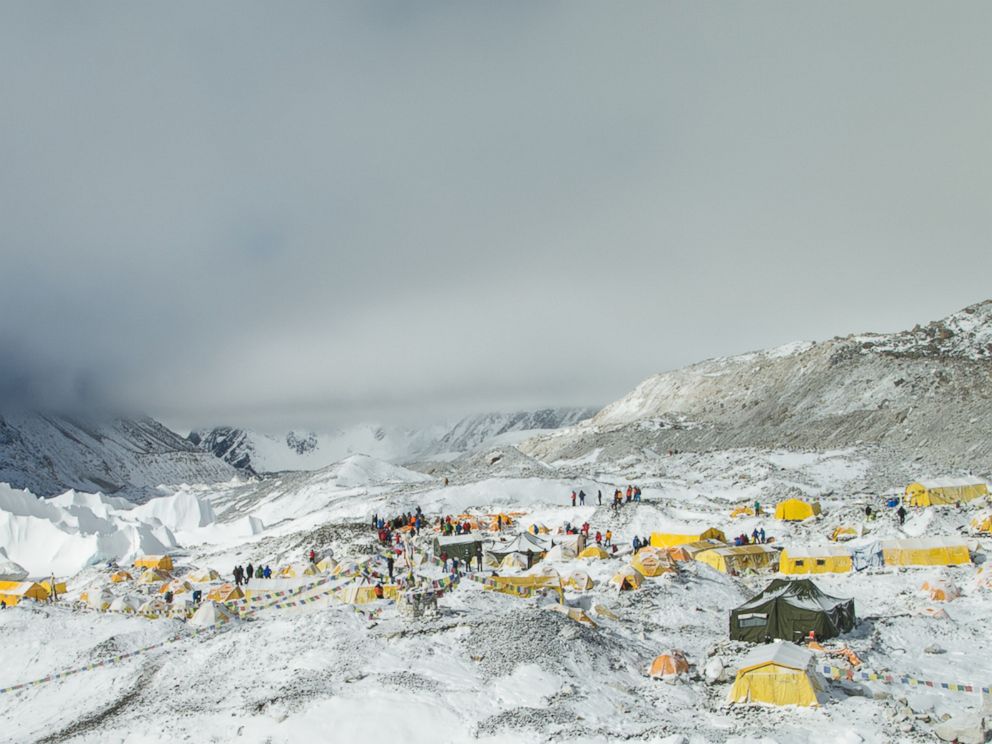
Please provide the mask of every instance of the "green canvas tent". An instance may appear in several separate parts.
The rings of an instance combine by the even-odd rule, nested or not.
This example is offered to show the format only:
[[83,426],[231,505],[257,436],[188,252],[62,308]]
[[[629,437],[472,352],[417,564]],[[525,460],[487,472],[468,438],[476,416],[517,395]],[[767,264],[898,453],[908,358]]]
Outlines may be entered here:
[[479,533],[470,533],[466,535],[435,536],[433,548],[435,557],[440,557],[442,553],[447,553],[448,558],[458,558],[458,560],[466,563],[475,559],[476,555],[482,555],[484,539]]
[[809,579],[788,580],[775,578],[761,593],[731,612],[730,619],[730,639],[758,643],[774,638],[797,642],[814,630],[817,639],[828,639],[853,629],[856,621],[854,600],[838,598],[825,594]]

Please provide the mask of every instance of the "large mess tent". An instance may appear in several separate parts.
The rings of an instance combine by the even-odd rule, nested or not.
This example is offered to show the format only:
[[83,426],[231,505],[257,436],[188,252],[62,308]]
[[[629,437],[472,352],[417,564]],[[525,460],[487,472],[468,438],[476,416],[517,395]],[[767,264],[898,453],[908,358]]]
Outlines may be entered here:
[[33,582],[9,581],[0,581],[0,602],[4,602],[7,607],[11,607],[20,603],[23,599],[28,598],[38,601],[44,601],[48,598],[49,593],[44,587],[37,583]]
[[910,506],[925,507],[943,505],[949,505],[968,502],[981,497],[989,495],[988,487],[985,482],[977,479],[963,478],[929,481],[919,481],[909,484],[905,490],[905,499]]
[[811,706],[819,705],[818,694],[825,690],[825,684],[813,667],[813,653],[794,644],[779,642],[757,647],[743,659],[728,697],[728,702],[735,704],[756,704]]
[[675,547],[690,543],[694,543],[705,540],[716,540],[722,543],[727,543],[726,535],[719,529],[712,527],[702,527],[694,529],[688,528],[664,532],[652,532],[650,536],[650,543],[651,547],[666,548]]
[[970,553],[966,544],[959,539],[948,537],[933,537],[929,538],[913,538],[882,541],[881,545],[885,566],[909,566],[962,565],[971,563]]
[[821,510],[819,502],[802,500],[797,498],[790,498],[777,503],[775,510],[775,519],[783,521],[803,521],[821,514]]
[[548,545],[535,536],[529,533],[521,533],[512,540],[506,543],[495,543],[489,548],[489,552],[501,562],[508,556],[515,554],[526,557],[527,568],[548,551]]
[[734,546],[711,549],[700,552],[695,556],[695,560],[706,564],[723,573],[734,575],[740,574],[746,571],[759,571],[775,567],[778,559],[778,552],[772,547],[762,544]]
[[853,570],[851,551],[838,546],[824,546],[820,547],[800,546],[791,546],[786,548],[781,552],[779,564],[780,573],[787,574],[847,573]]
[[813,631],[818,639],[830,639],[853,629],[856,621],[854,600],[838,598],[825,594],[810,579],[789,580],[776,578],[760,594],[730,612],[730,639],[758,643],[774,638],[797,642]]

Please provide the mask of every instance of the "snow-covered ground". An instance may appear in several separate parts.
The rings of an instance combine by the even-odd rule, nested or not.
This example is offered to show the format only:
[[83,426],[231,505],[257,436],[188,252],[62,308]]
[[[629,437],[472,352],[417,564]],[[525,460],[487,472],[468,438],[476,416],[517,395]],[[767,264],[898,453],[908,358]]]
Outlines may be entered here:
[[[440,598],[437,618],[409,620],[391,603],[350,606],[327,593],[349,579],[310,575],[251,586],[299,592],[285,607],[271,604],[232,624],[197,632],[186,622],[98,612],[70,602],[81,593],[106,586],[113,594],[147,598],[149,588],[129,582],[108,584],[107,559],[127,563],[139,552],[172,552],[180,575],[210,567],[228,576],[236,563],[279,566],[301,560],[310,547],[342,561],[376,556],[370,515],[391,515],[421,507],[427,515],[517,513],[516,529],[538,523],[551,527],[586,521],[626,547],[634,535],[715,527],[731,536],[763,527],[777,545],[825,545],[837,525],[879,538],[949,535],[972,541],[976,563],[984,560],[989,540],[965,534],[974,509],[915,510],[901,527],[882,496],[913,478],[913,465],[859,449],[818,452],[735,450],[667,456],[649,451],[614,462],[596,455],[547,464],[487,454],[446,464],[445,475],[415,471],[359,455],[318,471],[212,485],[188,485],[139,507],[112,497],[72,492],[48,501],[0,486],[0,545],[34,576],[71,575],[67,600],[41,606],[29,601],[0,614],[0,631],[6,642],[0,689],[53,676],[41,684],[0,694],[7,715],[0,739],[14,741],[132,742],[187,741],[294,742],[298,741],[523,742],[869,742],[934,741],[934,723],[979,710],[981,695],[927,687],[857,681],[829,683],[825,704],[815,709],[728,707],[725,702],[734,672],[749,646],[728,640],[728,612],[765,586],[773,574],[728,577],[701,563],[686,563],[678,574],[646,579],[639,591],[619,593],[607,583],[628,558],[560,561],[550,565],[564,575],[581,568],[596,582],[591,591],[566,591],[566,602],[587,612],[595,627],[543,608],[546,599],[507,596],[465,579]],[[814,577],[824,592],[855,599],[860,624],[842,640],[864,660],[865,670],[949,683],[992,684],[989,625],[992,591],[974,582],[978,566],[896,570]],[[819,499],[824,514],[803,524],[777,522],[767,516],[732,518],[735,505],[767,506],[792,493]],[[692,673],[672,684],[645,676],[653,657],[673,647],[687,653]],[[959,599],[937,604],[919,589],[924,580],[952,580],[963,592]],[[640,484],[645,498],[614,513],[606,506],[615,488]],[[716,660],[726,668],[722,679],[708,682],[702,670]],[[443,578],[436,565],[416,569],[424,582]],[[587,502],[572,507],[570,493],[582,489]],[[866,503],[881,513],[877,520],[864,522]],[[943,608],[947,617],[931,617],[929,608]]]

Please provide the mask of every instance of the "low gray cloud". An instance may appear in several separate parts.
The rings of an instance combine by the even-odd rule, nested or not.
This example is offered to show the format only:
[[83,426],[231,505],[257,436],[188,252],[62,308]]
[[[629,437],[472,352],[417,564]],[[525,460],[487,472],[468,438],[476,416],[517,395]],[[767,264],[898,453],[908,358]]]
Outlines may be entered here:
[[684,4],[502,3],[177,3],[161,6],[97,4],[7,4],[0,25],[0,259],[0,338],[5,339],[4,398],[21,398],[27,376],[32,398],[60,399],[76,388],[99,388],[113,401],[192,426],[224,421],[271,427],[330,424],[357,419],[412,419],[538,405],[606,403],[652,373],[708,357],[861,330],[898,330],[988,297],[992,104],[992,55],[986,38],[992,7],[979,3]]

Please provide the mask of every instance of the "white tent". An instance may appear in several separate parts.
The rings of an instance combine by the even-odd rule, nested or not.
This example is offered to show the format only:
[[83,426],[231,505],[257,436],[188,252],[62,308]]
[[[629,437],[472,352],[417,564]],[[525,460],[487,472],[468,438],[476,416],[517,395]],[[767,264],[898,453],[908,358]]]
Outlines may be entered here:
[[876,539],[866,538],[848,542],[846,546],[851,552],[852,566],[855,571],[860,571],[872,568],[880,568],[884,566],[883,552],[881,542]]
[[118,597],[109,605],[109,611],[119,612],[132,613],[137,611],[141,605],[141,600],[133,596],[128,595]]
[[189,624],[194,626],[209,627],[230,622],[237,618],[227,607],[222,604],[211,601],[208,601],[203,603],[190,619]]

